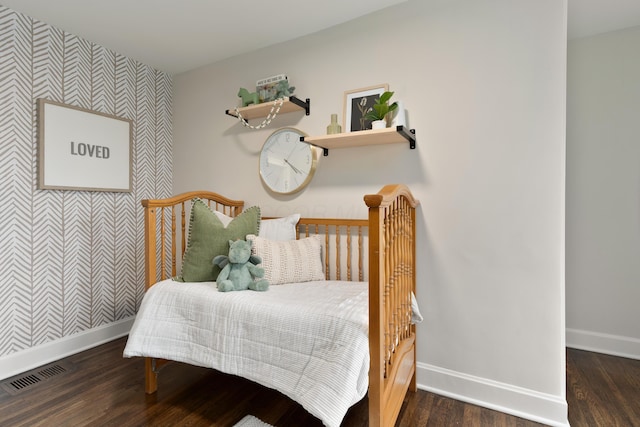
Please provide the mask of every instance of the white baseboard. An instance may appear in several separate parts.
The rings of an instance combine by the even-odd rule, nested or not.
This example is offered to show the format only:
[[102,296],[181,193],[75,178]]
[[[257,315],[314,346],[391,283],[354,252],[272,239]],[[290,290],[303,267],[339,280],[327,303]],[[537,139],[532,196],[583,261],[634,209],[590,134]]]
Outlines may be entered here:
[[132,316],[112,323],[64,337],[60,339],[0,357],[0,380],[8,378],[88,349],[127,335],[131,328],[135,317]]
[[554,427],[568,427],[568,406],[564,396],[551,395],[454,371],[418,362],[417,367],[418,388],[458,400],[506,413]]
[[622,336],[601,333],[567,328],[566,331],[566,346],[572,348],[634,359],[640,360],[640,339]]

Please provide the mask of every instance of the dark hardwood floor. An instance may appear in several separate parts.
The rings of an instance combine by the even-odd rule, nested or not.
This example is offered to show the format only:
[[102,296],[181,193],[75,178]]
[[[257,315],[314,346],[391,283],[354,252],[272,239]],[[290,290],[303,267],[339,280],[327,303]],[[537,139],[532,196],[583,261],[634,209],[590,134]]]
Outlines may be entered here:
[[[139,359],[122,359],[125,339],[120,339],[62,360],[59,364],[66,371],[15,392],[0,387],[0,426],[231,426],[249,413],[273,425],[285,427],[321,427],[322,423],[282,394],[242,379],[206,369],[176,363],[166,366],[159,377],[159,391],[150,397],[143,392],[143,362]],[[568,349],[567,400],[569,404],[569,418],[572,426],[640,426],[640,361]],[[541,424],[422,391],[409,394],[404,403],[397,426],[502,426],[533,427]],[[363,427],[367,425],[367,399],[351,407],[343,423],[345,427]]]
[[603,426],[640,427],[640,360],[605,355],[591,352],[569,349],[567,353],[567,399],[569,410],[569,420],[572,427],[591,426]]

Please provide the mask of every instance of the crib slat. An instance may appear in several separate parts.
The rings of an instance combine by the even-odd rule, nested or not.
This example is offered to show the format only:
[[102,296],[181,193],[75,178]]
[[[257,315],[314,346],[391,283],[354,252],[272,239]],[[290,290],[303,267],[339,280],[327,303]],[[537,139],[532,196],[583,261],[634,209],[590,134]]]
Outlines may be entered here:
[[351,228],[350,226],[346,226],[346,234],[345,232],[346,238],[346,259],[347,281],[351,281],[352,264],[351,261],[352,254],[351,239]]
[[145,239],[144,244],[146,256],[145,259],[145,289],[149,289],[156,281],[156,260],[155,256],[156,246],[156,234],[155,230],[156,224],[156,209],[145,206],[146,207],[144,215]]
[[160,279],[163,280],[166,278],[166,270],[165,265],[166,261],[165,246],[166,242],[165,235],[165,208],[161,208],[160,211],[161,212],[160,219],[160,229],[159,233],[160,243]]
[[176,270],[177,267],[176,262],[176,215],[175,206],[172,206],[171,209],[171,274],[173,278],[177,275]]

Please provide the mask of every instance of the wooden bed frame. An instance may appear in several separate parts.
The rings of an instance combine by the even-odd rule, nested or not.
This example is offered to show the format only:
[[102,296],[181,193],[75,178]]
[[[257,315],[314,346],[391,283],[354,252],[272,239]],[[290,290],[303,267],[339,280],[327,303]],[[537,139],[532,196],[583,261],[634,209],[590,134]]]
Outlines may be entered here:
[[[415,327],[411,322],[411,293],[416,291],[415,225],[417,201],[404,184],[386,185],[376,194],[363,196],[368,209],[368,219],[334,219],[300,218],[297,229],[298,238],[320,233],[324,238],[323,250],[326,279],[369,281],[369,335],[370,363],[368,396],[369,402],[369,426],[394,426],[407,391],[416,391],[416,354]],[[145,285],[147,290],[160,280],[175,276],[185,250],[190,202],[195,196],[207,202],[211,208],[231,216],[240,214],[244,206],[244,201],[232,200],[212,192],[196,191],[181,194],[171,198],[156,200],[143,200],[145,228]],[[145,357],[145,393],[154,393],[157,389],[157,371],[165,361]]]

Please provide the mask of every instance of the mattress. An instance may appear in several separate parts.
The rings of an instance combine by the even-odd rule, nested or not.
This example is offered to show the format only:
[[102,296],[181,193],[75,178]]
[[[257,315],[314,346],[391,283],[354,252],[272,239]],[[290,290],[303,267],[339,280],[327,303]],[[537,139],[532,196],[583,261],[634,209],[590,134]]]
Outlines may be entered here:
[[246,291],[232,292],[218,292],[214,282],[183,283],[166,280],[153,286],[145,295],[131,331],[124,352],[125,357],[143,356],[167,359],[215,369],[226,373],[240,376],[281,392],[299,403],[310,413],[318,418],[328,427],[338,427],[350,406],[362,399],[367,392],[369,363],[368,332],[368,285],[364,282],[332,281],[319,281],[271,286],[267,292]]

